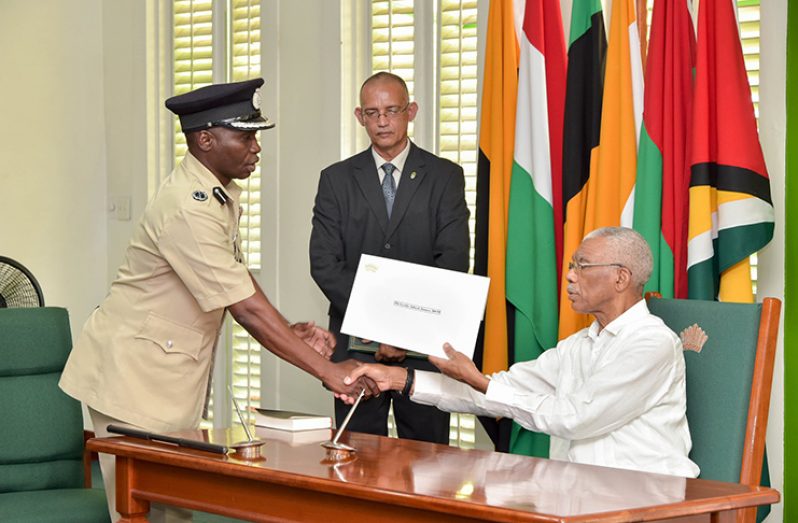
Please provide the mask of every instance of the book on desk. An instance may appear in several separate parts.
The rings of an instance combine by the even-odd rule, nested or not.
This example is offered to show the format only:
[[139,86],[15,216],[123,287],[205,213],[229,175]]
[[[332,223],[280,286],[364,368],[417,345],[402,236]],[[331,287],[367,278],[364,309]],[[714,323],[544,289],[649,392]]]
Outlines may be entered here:
[[332,428],[332,417],[285,410],[277,410],[258,408],[253,408],[254,420],[256,426],[287,431],[304,431],[311,430],[328,429]]
[[291,431],[255,426],[255,433],[256,437],[267,442],[274,441],[278,441],[293,447],[312,444],[317,445],[332,438],[332,432],[331,428],[321,429],[314,429],[298,431]]

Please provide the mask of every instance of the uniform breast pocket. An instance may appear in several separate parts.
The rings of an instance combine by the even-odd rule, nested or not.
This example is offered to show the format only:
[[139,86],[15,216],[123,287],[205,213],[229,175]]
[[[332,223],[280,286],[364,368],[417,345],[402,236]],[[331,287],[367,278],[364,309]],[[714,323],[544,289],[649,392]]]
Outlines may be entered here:
[[202,332],[191,327],[181,324],[157,314],[150,312],[139,332],[135,337],[140,340],[147,340],[154,343],[166,354],[183,355],[197,361],[204,342],[204,336]]

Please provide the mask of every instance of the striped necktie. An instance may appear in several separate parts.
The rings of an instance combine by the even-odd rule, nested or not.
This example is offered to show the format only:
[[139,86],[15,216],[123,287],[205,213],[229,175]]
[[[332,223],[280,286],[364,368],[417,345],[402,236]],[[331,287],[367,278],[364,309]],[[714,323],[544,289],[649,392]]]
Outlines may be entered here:
[[388,217],[390,219],[396,192],[396,184],[392,174],[396,168],[392,163],[386,163],[381,166],[385,173],[382,184],[382,189],[386,205]]

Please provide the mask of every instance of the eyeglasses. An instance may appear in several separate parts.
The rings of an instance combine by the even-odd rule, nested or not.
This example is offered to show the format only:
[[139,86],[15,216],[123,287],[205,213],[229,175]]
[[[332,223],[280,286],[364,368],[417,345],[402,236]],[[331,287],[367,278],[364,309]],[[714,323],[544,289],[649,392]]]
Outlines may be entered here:
[[573,270],[580,273],[583,269],[597,267],[607,267],[612,266],[622,268],[627,268],[623,265],[618,263],[582,263],[574,261],[570,261],[568,265],[568,270]]
[[405,112],[409,107],[409,103],[402,107],[393,106],[387,108],[385,112],[381,112],[377,109],[368,109],[361,111],[365,119],[370,120],[377,121],[382,116],[384,116],[390,120],[397,118],[401,114]]

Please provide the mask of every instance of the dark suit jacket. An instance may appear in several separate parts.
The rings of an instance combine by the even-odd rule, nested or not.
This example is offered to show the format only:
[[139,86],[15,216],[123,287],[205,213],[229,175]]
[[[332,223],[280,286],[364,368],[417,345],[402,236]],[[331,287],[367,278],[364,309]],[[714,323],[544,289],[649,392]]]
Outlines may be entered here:
[[[340,360],[353,355],[347,355],[348,337],[339,334],[360,257],[363,253],[459,271],[468,271],[469,255],[468,211],[464,195],[464,177],[462,168],[451,161],[438,157],[412,144],[398,186],[391,217],[389,222],[375,163],[370,149],[322,170],[313,213],[313,225],[310,243],[311,275],[330,302],[330,328],[338,337],[334,359]],[[428,362],[408,358],[402,365],[425,369],[434,368]]]

